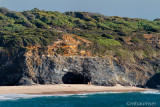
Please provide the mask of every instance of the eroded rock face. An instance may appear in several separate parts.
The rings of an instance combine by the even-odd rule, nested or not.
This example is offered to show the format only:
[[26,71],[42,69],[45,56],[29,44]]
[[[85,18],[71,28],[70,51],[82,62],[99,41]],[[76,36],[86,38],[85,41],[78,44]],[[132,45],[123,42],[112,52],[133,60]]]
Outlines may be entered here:
[[[65,83],[68,84],[86,84],[91,81],[95,85],[113,86],[118,83],[119,84],[126,86],[134,85],[139,86],[146,86],[146,83],[152,84],[152,82],[147,82],[156,74],[154,66],[159,67],[160,61],[159,59],[145,60],[140,60],[136,62],[123,62],[119,61],[116,57],[105,57],[103,56],[99,57],[91,52],[90,50],[92,43],[86,40],[74,35],[64,35],[61,40],[55,41],[53,45],[45,47],[45,49],[39,46],[26,47],[29,51],[23,51],[19,52],[15,55],[11,55],[3,51],[0,51],[0,85],[20,85],[43,84],[61,84]],[[77,50],[81,45],[89,50],[85,50],[81,47],[81,50]]]
[[155,73],[153,69],[152,64],[153,62],[146,61],[142,63],[141,62],[137,63],[131,63],[121,64],[117,61],[113,59],[109,58],[95,57],[87,56],[89,57],[79,56],[72,56],[50,55],[46,54],[48,55],[43,54],[41,55],[34,53],[29,52],[22,55],[21,56],[14,59],[3,59],[6,60],[2,63],[4,64],[3,69],[1,65],[0,74],[1,72],[0,79],[0,85],[20,85],[41,84],[61,84],[65,83],[76,84],[76,83],[85,84],[91,81],[93,85],[94,84],[96,85],[113,86],[117,83],[127,86],[131,85],[144,86],[146,83]]

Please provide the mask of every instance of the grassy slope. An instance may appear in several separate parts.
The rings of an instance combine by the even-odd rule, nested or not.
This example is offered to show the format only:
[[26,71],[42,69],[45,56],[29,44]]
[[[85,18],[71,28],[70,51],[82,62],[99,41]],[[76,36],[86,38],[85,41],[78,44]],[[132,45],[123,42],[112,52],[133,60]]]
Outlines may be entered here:
[[92,51],[101,55],[111,55],[115,57],[120,57],[121,59],[133,61],[136,59],[141,59],[151,57],[158,55],[159,49],[154,44],[150,44],[143,36],[143,34],[160,34],[160,20],[151,21],[143,19],[135,19],[131,18],[114,16],[110,17],[105,16],[98,14],[83,12],[69,12],[63,13],[48,11],[44,11],[36,9],[36,8],[30,11],[16,12],[10,11],[4,8],[0,8],[0,50],[10,51],[13,53],[20,51],[27,46],[40,45],[45,47],[50,44],[58,38],[61,38],[61,33],[68,33],[75,34],[93,42],[95,44],[91,48]]

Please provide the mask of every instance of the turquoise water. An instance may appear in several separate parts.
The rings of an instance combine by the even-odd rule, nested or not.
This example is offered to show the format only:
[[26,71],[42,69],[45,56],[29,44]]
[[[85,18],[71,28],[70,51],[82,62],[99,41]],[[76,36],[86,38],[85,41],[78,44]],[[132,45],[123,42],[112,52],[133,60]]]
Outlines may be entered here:
[[70,95],[56,95],[52,96],[52,95],[47,96],[31,95],[25,95],[21,94],[17,95],[16,94],[12,95],[0,95],[0,107],[160,107],[160,92],[156,91],[144,91],[146,92],[141,92],[123,93],[106,93],[88,94]]

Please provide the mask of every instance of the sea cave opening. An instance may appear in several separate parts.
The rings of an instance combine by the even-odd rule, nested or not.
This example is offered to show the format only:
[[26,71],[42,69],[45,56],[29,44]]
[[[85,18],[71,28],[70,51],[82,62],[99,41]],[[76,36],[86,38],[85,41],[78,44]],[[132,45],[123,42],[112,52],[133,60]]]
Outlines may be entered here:
[[87,83],[91,81],[91,78],[88,76],[84,75],[80,73],[68,72],[62,77],[62,80],[65,85],[66,84],[89,84]]

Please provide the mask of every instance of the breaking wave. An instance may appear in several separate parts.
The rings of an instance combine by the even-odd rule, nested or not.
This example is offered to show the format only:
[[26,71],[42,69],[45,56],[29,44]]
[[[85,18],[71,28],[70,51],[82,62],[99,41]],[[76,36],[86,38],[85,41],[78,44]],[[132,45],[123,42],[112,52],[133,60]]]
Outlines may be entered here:
[[66,97],[76,95],[78,97],[79,96],[80,97],[84,96],[83,97],[85,96],[97,94],[107,94],[112,93],[110,94],[115,93],[116,94],[120,92],[96,92],[94,93],[90,93],[76,94],[61,94],[47,95],[35,95],[21,94],[1,94],[0,97],[0,101],[13,100],[24,99],[28,99],[42,97],[49,97],[54,96],[57,97],[55,96],[60,97]]
[[160,94],[160,91],[142,91],[144,92],[140,92],[143,94]]

